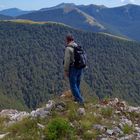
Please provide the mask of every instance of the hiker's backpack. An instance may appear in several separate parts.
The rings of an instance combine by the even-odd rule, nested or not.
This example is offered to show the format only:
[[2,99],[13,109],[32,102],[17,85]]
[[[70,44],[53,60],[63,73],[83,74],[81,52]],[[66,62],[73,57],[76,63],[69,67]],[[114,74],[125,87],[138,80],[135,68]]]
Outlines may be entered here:
[[87,56],[84,50],[81,46],[76,46],[78,47],[73,47],[74,49],[74,63],[73,63],[75,68],[79,69],[84,68],[86,67],[87,63]]

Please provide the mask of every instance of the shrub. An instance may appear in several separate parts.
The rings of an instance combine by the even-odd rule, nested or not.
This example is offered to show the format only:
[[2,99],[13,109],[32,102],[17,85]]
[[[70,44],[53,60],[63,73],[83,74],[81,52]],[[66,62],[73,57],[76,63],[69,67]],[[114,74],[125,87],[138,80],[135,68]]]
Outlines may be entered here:
[[106,118],[110,118],[111,117],[113,113],[113,109],[109,107],[107,108],[102,108],[101,110],[101,114]]
[[127,124],[124,125],[122,131],[123,129],[124,134],[132,134],[134,130],[134,127]]
[[74,132],[74,131],[67,120],[60,118],[56,118],[54,119],[48,123],[48,125],[45,129],[45,139],[48,140],[57,140],[61,139],[62,140],[64,138],[69,138],[69,140],[72,139]]

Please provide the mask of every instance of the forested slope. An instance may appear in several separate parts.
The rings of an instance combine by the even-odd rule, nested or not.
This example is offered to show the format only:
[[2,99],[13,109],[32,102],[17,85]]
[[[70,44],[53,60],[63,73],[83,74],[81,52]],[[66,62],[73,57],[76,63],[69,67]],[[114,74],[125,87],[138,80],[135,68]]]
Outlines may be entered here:
[[[103,34],[93,33],[84,32],[76,30],[60,24],[52,23],[41,24],[37,23],[31,24],[26,23],[6,22],[1,21],[0,24],[0,94],[6,101],[2,103],[1,108],[8,107],[12,104],[14,108],[34,108],[41,103],[49,99],[52,95],[59,94],[63,91],[68,89],[67,83],[63,77],[63,60],[65,41],[65,34],[71,33],[75,36],[75,40],[84,47],[88,55],[88,69],[85,70],[84,83],[84,87],[88,88],[88,92],[91,87],[92,91],[89,94],[97,94],[101,98],[108,96],[116,96],[125,99],[131,103],[136,104],[140,104],[140,44],[123,39],[121,39]],[[6,102],[7,99],[10,102]]]

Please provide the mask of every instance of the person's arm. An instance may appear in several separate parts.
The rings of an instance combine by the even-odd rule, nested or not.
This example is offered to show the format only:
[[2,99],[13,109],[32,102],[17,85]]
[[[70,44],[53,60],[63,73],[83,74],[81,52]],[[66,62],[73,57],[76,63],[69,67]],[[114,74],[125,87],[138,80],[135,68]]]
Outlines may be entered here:
[[65,77],[68,77],[69,76],[69,72],[70,60],[70,49],[67,47],[65,50],[64,63],[64,73]]

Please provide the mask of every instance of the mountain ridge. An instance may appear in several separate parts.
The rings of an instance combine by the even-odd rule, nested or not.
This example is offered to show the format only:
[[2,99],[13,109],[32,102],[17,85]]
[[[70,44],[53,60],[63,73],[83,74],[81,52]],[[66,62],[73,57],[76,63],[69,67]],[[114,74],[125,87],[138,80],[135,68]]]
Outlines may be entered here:
[[[38,12],[30,15],[30,17],[28,14],[23,16],[20,16],[19,18],[42,21],[46,20],[47,21],[49,20],[58,22],[62,22],[65,24],[67,24],[75,28],[79,28],[78,27],[83,30],[86,30],[96,32],[103,32],[110,33],[116,35],[122,36],[123,37],[127,37],[138,41],[140,40],[139,33],[140,35],[140,31],[138,27],[140,22],[140,16],[139,18],[140,12],[140,6],[131,4],[117,7],[113,8],[109,8],[104,6],[92,5],[77,5],[65,3],[63,3],[54,7],[48,8],[41,10],[45,12],[44,14],[42,13],[39,14]],[[81,21],[80,20],[83,16],[83,15],[75,17],[77,13],[73,13],[73,15],[72,17],[68,17],[70,15],[67,15],[68,18],[73,20],[70,20],[67,23],[67,21],[65,18],[62,20],[58,18],[62,18],[64,16],[60,11],[60,13],[57,10],[57,9],[62,10],[74,9],[77,8],[83,12],[90,17],[91,17],[97,21],[97,24],[95,24],[95,28],[92,29],[89,24],[85,24],[85,20]],[[48,12],[49,15],[51,10],[51,13],[52,11],[51,18],[46,16],[47,12]],[[60,14],[54,14],[57,12]],[[71,21],[74,20],[75,22]],[[81,27],[79,26],[80,24],[81,26]],[[79,23],[78,21],[79,19]]]
[[13,19],[13,17],[7,16],[0,14],[0,20],[8,20]]
[[28,14],[23,14],[19,16],[15,17],[18,19],[24,19],[38,21],[46,21],[60,22],[68,25],[81,30],[85,30],[93,32],[104,32],[132,39],[138,41],[140,40],[139,34],[140,34],[139,26],[140,22],[140,6],[138,5],[130,4],[116,7],[112,8],[113,7],[109,8],[102,5],[96,5],[92,4],[88,5],[76,5],[73,3],[61,3],[61,4],[48,8],[43,8],[39,10],[31,12]]
[[[105,30],[105,27],[101,25],[97,20],[92,17],[88,15],[82,11],[74,7],[69,7],[65,6],[67,7],[59,8],[51,10],[40,11],[28,14],[29,15],[23,15],[16,18],[23,19],[29,19],[35,21],[51,21],[60,22],[66,24],[75,28],[81,29],[82,30],[84,28],[88,30],[101,31]],[[39,17],[38,19],[35,17]]]
[[20,15],[27,14],[33,11],[26,11],[16,8],[8,8],[10,9],[5,9],[0,11],[0,14],[7,16],[15,17]]

